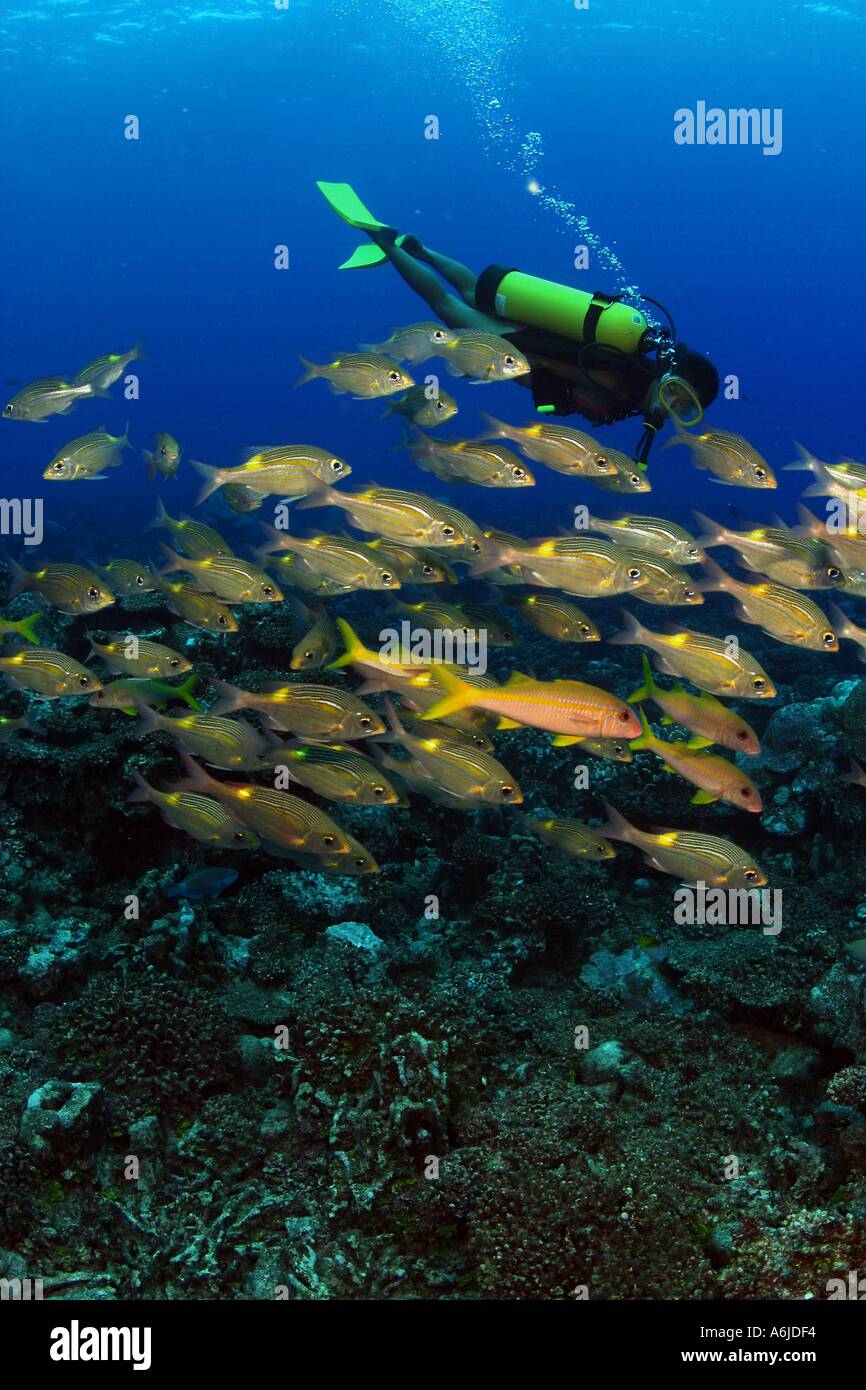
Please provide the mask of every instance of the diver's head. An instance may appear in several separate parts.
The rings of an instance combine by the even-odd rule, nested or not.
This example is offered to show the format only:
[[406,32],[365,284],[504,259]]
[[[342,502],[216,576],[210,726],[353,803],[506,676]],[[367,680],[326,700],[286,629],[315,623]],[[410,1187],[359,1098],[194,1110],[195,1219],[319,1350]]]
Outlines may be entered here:
[[693,389],[704,410],[712,404],[719,392],[719,376],[716,368],[709,358],[688,348],[685,343],[680,342],[676,346],[672,367],[675,374],[683,378]]
[[678,343],[668,353],[650,390],[648,419],[658,428],[667,417],[682,427],[693,427],[700,422],[705,408],[713,402],[718,394],[719,382],[717,370],[707,357],[690,350],[684,343]]

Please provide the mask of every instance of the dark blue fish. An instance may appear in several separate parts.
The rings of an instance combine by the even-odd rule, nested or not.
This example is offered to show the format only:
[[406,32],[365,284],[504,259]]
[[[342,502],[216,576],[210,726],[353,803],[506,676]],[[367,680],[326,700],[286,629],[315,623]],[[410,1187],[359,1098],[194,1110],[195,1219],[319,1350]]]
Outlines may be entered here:
[[178,883],[168,887],[165,894],[172,898],[185,898],[190,901],[199,901],[209,898],[216,898],[236,882],[239,875],[237,870],[224,868],[209,868],[192,873]]

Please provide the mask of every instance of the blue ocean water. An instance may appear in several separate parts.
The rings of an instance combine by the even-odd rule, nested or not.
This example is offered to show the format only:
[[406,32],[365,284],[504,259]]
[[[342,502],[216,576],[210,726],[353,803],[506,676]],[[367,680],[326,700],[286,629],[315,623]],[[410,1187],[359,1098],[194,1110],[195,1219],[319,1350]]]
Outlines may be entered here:
[[[866,18],[855,6],[804,4],[758,11],[746,1],[649,9],[635,0],[577,8],[563,0],[531,0],[516,12],[506,4],[292,1],[284,8],[242,0],[201,7],[126,2],[20,6],[0,20],[0,67],[5,93],[0,127],[8,214],[0,223],[4,287],[0,324],[0,372],[8,383],[75,369],[88,359],[145,338],[140,401],[89,402],[43,426],[3,422],[0,438],[6,490],[26,492],[60,443],[103,422],[118,433],[128,417],[133,444],[148,448],[153,430],[173,432],[189,456],[227,466],[251,443],[318,442],[351,458],[356,476],[420,487],[424,477],[391,448],[397,434],[375,404],[333,398],[320,382],[293,393],[298,352],[318,360],[427,312],[390,269],[337,273],[358,238],[332,215],[315,189],[316,178],[350,181],[379,217],[479,269],[494,261],[591,289],[615,289],[615,278],[595,256],[588,271],[573,270],[574,226],[526,190],[530,177],[556,189],[623,263],[626,280],[665,302],[685,339],[739,379],[741,399],[715,403],[709,422],[745,434],[776,467],[792,458],[796,439],[820,456],[859,455],[864,419],[859,356],[865,292],[859,268],[866,210],[851,186],[865,150],[856,92]],[[60,525],[119,523],[131,542],[153,508],[141,461],[130,455],[125,467],[97,486],[47,489],[46,516]],[[673,139],[674,111],[703,99],[708,105],[782,108],[783,152],[770,158],[757,147],[678,146]],[[734,493],[706,482],[679,451],[655,450],[653,509],[687,517],[689,505],[725,512]],[[459,433],[475,433],[481,408],[518,422],[528,417],[528,394],[513,386],[461,387]],[[574,489],[546,471],[529,505],[534,523],[566,522]],[[791,510],[803,479],[793,477],[777,493],[736,498],[746,517]],[[507,524],[515,499],[488,492],[471,496],[480,519]],[[190,508],[198,482],[187,472],[162,490],[170,506]],[[630,453],[640,426],[632,420],[603,434]],[[274,247],[289,247],[290,269],[274,269]],[[140,139],[123,138],[128,115],[140,119]],[[439,117],[439,139],[425,139],[425,117]]]

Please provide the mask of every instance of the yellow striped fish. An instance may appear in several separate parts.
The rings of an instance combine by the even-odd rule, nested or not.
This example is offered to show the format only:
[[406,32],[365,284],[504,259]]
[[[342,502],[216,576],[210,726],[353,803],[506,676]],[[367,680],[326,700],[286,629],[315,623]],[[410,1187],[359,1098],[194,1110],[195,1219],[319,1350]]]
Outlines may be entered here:
[[522,595],[506,594],[505,601],[519,613],[523,620],[547,637],[560,642],[587,642],[600,640],[600,633],[595,623],[578,607],[567,600],[554,595],[540,594]]
[[133,560],[120,558],[111,560],[107,565],[96,567],[100,575],[106,580],[109,590],[118,597],[130,597],[138,593],[153,592],[157,587],[154,575],[149,566]]
[[472,524],[461,526],[457,520],[460,514],[453,509],[420,494],[392,488],[384,488],[372,485],[357,493],[344,493],[323,484],[315,484],[297,505],[299,510],[315,507],[336,506],[342,509],[358,529],[399,542],[435,548],[469,544],[479,529]]
[[205,631],[226,633],[239,631],[237,620],[226,605],[213,595],[181,582],[173,583],[157,576],[157,586],[164,595],[171,611],[191,625]]
[[89,632],[90,653],[100,656],[111,669],[125,676],[140,678],[148,677],[161,678],[188,673],[192,669],[191,664],[185,657],[167,646],[136,637],[130,634],[105,644],[99,644]]
[[589,515],[587,528],[605,535],[621,545],[656,554],[682,565],[695,564],[701,560],[701,552],[695,539],[686,529],[667,519],[638,515],[625,515],[615,519],[608,520]]
[[510,488],[535,486],[535,478],[524,462],[504,446],[482,441],[460,441],[456,443],[430,439],[418,429],[408,452],[419,468],[434,475],[441,480],[493,488]]
[[276,495],[290,497],[304,497],[317,481],[328,483],[344,479],[353,471],[345,461],[324,449],[307,445],[286,445],[261,450],[249,456],[241,465],[231,468],[214,468],[197,461],[191,461],[191,465],[205,482],[196,500],[199,505],[215,491],[228,485],[247,487],[260,496]]
[[702,882],[711,887],[722,887],[736,890],[760,887],[767,883],[767,878],[750,854],[727,839],[689,831],[672,829],[656,833],[642,831],[632,825],[609,803],[604,804],[609,819],[600,832],[602,836],[627,843],[642,851],[645,863],[661,872],[672,875],[681,881],[692,884]]
[[400,579],[394,567],[383,560],[381,555],[362,541],[321,534],[305,540],[266,525],[269,542],[267,549],[288,551],[298,556],[310,570],[338,583],[346,590],[384,590],[401,588]]
[[45,699],[90,695],[102,689],[102,684],[96,675],[78,662],[64,653],[47,648],[33,646],[16,652],[10,656],[0,657],[0,671],[15,688],[30,691]]
[[474,381],[486,382],[510,380],[530,372],[529,360],[506,338],[484,331],[467,331],[457,330],[456,342],[439,345],[436,355],[445,359],[449,373],[455,376],[464,376]]
[[253,849],[259,845],[258,837],[247,827],[230,815],[216,799],[193,792],[179,791],[161,792],[149,785],[137,771],[133,769],[132,776],[138,788],[127,797],[128,802],[148,802],[158,807],[166,823],[202,843],[226,849]]
[[473,564],[472,574],[483,574],[493,567],[518,564],[524,577],[528,581],[559,589],[581,597],[594,597],[631,591],[646,585],[647,577],[642,567],[622,548],[605,539],[583,538],[550,538],[534,545],[511,546],[485,537],[481,558]]
[[301,738],[327,742],[347,742],[384,733],[385,726],[380,716],[354,694],[332,687],[306,683],[268,682],[257,692],[246,691],[222,681],[212,680],[221,697],[211,712],[220,715],[240,709],[253,709],[265,714],[271,727],[292,733]]
[[232,814],[253,830],[266,845],[314,854],[348,854],[355,841],[321,809],[292,794],[273,788],[246,783],[220,782],[187,756],[182,754],[182,761],[188,778],[178,789],[191,789],[213,797],[229,808]]
[[772,583],[749,584],[736,581],[706,556],[703,564],[710,578],[701,585],[705,589],[729,593],[737,602],[737,617],[742,621],[760,626],[764,632],[784,643],[817,651],[836,652],[839,648],[838,638],[827,615],[811,600],[794,590]]
[[157,499],[157,515],[149,523],[149,528],[164,528],[172,533],[175,543],[186,557],[193,559],[203,559],[213,556],[230,556],[234,553],[226,540],[214,529],[194,519],[186,517],[175,519],[170,516],[161,499]]
[[352,803],[360,806],[393,805],[401,800],[400,794],[372,760],[349,746],[338,744],[311,744],[300,746],[282,746],[278,744],[268,750],[265,760],[268,766],[275,768],[285,767],[290,778],[327,799]]
[[629,547],[624,547],[626,553],[639,565],[646,578],[646,583],[638,589],[636,596],[639,600],[658,606],[696,606],[703,603],[703,596],[700,588],[685,569],[669,558],[650,552]]
[[250,561],[231,555],[220,555],[201,560],[195,560],[179,556],[168,547],[160,546],[169,562],[163,570],[162,575],[180,570],[190,573],[197,579],[203,589],[232,604],[280,603],[284,596],[276,582],[261,568]]
[[163,715],[136,701],[140,716],[136,731],[140,738],[154,732],[165,732],[173,738],[178,746],[202,758],[212,766],[227,770],[252,770],[259,767],[267,746],[262,733],[248,723],[208,714],[187,714],[175,717]]
[[465,743],[437,738],[416,738],[402,727],[393,705],[388,699],[386,706],[390,725],[398,741],[406,750],[414,761],[446,791],[462,799],[470,798],[477,802],[496,805],[513,805],[521,803],[523,799],[519,786],[504,766],[488,754]]
[[340,647],[339,634],[331,615],[323,611],[313,625],[293,648],[290,664],[291,670],[310,670],[319,669],[331,661]]
[[95,572],[76,564],[54,563],[45,565],[35,572],[26,571],[10,557],[7,561],[14,577],[9,597],[28,590],[34,590],[46,601],[61,612],[72,615],[96,612],[115,603],[115,596]]
[[647,629],[629,613],[623,612],[624,629],[607,640],[613,644],[642,645],[656,653],[661,669],[670,674],[684,677],[700,688],[713,694],[744,698],[773,698],[776,692],[770,678],[754,657],[738,645],[687,628],[667,635]]
[[554,818],[538,819],[523,818],[524,827],[544,842],[572,857],[600,861],[615,857],[615,850],[608,840],[595,828],[575,820]]
[[538,421],[523,427],[513,426],[491,416],[481,414],[487,428],[485,438],[505,438],[516,443],[529,458],[563,474],[591,478],[616,473],[616,465],[609,456],[609,452],[590,435],[573,427]]

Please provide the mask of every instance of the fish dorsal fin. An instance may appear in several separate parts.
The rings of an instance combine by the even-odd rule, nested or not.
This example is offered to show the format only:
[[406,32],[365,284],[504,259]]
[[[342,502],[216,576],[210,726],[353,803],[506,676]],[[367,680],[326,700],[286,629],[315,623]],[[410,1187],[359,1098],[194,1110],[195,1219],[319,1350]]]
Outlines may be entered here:
[[511,672],[505,684],[508,687],[522,686],[531,684],[535,684],[532,678],[516,670]]

